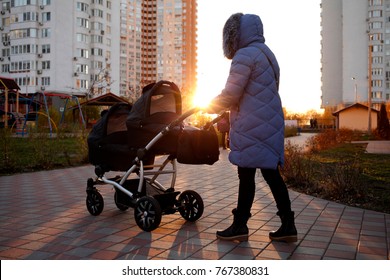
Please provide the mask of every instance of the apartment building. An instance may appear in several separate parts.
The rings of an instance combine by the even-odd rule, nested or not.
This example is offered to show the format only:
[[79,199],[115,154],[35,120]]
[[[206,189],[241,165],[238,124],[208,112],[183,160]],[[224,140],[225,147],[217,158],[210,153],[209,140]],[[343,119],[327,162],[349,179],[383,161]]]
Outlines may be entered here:
[[339,109],[357,102],[367,104],[371,103],[375,107],[384,102],[390,102],[390,0],[321,0],[322,51],[322,108],[337,108]]
[[92,96],[111,92],[118,95],[122,95],[134,100],[144,85],[163,79],[174,81],[185,92],[190,94],[196,83],[196,0],[0,0],[0,32],[1,36],[0,51],[0,76],[14,78],[20,87],[22,93],[32,93],[42,91],[55,91],[69,93],[88,94]]
[[120,93],[125,96],[134,97],[138,96],[143,86],[159,80],[169,80],[175,82],[181,89],[183,93],[191,95],[196,86],[197,42],[196,28],[197,24],[197,4],[195,0],[122,0],[121,17],[121,84]]
[[55,0],[1,0],[1,22],[0,26],[1,40],[1,47],[0,75],[14,78],[20,87],[22,93],[32,93],[42,91],[56,91],[68,93],[88,93],[93,94],[119,91],[119,59],[118,55],[120,46],[117,37],[119,30],[119,5],[118,1],[96,0],[63,1]]

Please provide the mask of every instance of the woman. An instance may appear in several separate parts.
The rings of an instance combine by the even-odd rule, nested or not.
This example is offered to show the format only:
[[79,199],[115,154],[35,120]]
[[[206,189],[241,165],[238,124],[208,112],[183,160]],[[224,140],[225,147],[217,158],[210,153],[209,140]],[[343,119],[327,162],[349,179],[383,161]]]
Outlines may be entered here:
[[297,232],[294,221],[294,214],[291,210],[291,204],[287,188],[279,172],[279,167],[284,163],[284,119],[280,97],[278,92],[279,76],[279,68],[278,63],[273,53],[265,44],[261,19],[257,15],[237,13],[232,15],[227,21],[223,29],[223,50],[226,57],[232,60],[230,71],[224,90],[218,96],[213,99],[209,108],[209,113],[215,113],[224,110],[230,110],[230,151],[229,158],[230,162],[238,167],[239,186],[237,206],[233,211],[233,224],[225,230],[216,232],[219,239],[244,241],[248,239],[248,231],[247,222],[251,215],[250,211],[252,206],[255,194],[255,178],[256,168],[260,169],[273,194],[282,224],[278,230],[269,233],[270,240],[293,242],[297,241]]

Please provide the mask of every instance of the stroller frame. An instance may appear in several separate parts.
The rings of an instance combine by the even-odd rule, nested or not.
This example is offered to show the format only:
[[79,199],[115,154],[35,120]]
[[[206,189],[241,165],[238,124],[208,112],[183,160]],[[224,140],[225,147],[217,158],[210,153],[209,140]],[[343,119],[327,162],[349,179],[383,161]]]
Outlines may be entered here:
[[[119,210],[125,211],[130,207],[134,208],[134,217],[137,224],[143,231],[151,231],[155,229],[159,226],[163,214],[171,214],[179,212],[184,219],[188,221],[196,221],[202,216],[204,209],[203,201],[200,195],[194,191],[188,190],[183,192],[175,191],[175,187],[177,169],[176,158],[169,154],[162,164],[156,164],[144,165],[144,160],[151,148],[165,135],[175,127],[182,123],[185,119],[200,109],[193,108],[182,115],[163,129],[143,148],[137,149],[137,155],[133,161],[132,166],[125,172],[123,176],[117,176],[113,178],[107,178],[103,169],[95,165],[95,174],[98,176],[94,179],[88,178],[86,193],[87,191],[86,205],[90,214],[95,216],[100,215],[104,207],[104,199],[95,185],[112,185],[115,189],[115,203]],[[157,180],[159,176],[166,174],[171,175],[171,181],[169,189],[165,187]],[[145,195],[147,186],[152,188],[158,193],[152,196]],[[137,174],[139,179],[130,180],[129,178],[133,173]],[[166,170],[169,164],[172,169]]]

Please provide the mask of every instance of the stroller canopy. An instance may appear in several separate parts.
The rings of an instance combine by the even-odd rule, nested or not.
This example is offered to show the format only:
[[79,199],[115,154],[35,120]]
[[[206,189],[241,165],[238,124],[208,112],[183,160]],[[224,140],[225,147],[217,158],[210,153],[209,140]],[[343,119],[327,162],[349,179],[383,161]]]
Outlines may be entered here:
[[[150,84],[143,88],[142,96],[135,102],[129,115],[127,119],[127,126],[138,126],[141,121],[147,121],[149,117],[153,116],[155,114],[163,113],[163,115],[173,115],[172,117],[173,119],[182,114],[182,110],[181,95],[180,91],[176,84],[172,82],[166,81],[159,81],[159,82]],[[172,119],[170,118],[169,122],[159,119],[164,123],[169,123]]]
[[[100,145],[100,142],[105,140],[109,137],[117,140],[115,142],[121,142],[126,143],[127,131],[126,124],[126,120],[129,113],[131,109],[131,105],[126,103],[117,103],[108,110],[103,112],[101,119],[94,125],[88,137],[88,142],[93,145]],[[118,134],[123,134],[119,138]]]

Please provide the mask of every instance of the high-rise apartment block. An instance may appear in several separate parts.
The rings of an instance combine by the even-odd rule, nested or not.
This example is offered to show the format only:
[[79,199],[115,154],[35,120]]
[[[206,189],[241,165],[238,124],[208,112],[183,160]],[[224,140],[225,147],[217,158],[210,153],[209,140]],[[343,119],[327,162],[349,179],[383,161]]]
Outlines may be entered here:
[[122,0],[121,16],[121,76],[126,78],[121,80],[121,95],[130,96],[137,96],[141,88],[147,84],[160,80],[170,80],[179,85],[183,93],[192,94],[196,86],[197,43],[196,39],[197,25],[197,5],[195,0]]
[[197,9],[196,0],[0,0],[0,31],[1,37],[0,50],[1,54],[0,69],[0,76],[14,78],[20,87],[22,93],[32,93],[42,91],[55,91],[69,93],[81,93],[95,95],[109,92],[135,99],[142,87],[148,83],[163,79],[170,80],[178,84],[181,89],[190,92],[196,85],[196,27]]
[[390,0],[321,0],[322,51],[322,107],[343,107],[357,102],[366,104],[371,103],[375,108],[377,104],[390,101]]

